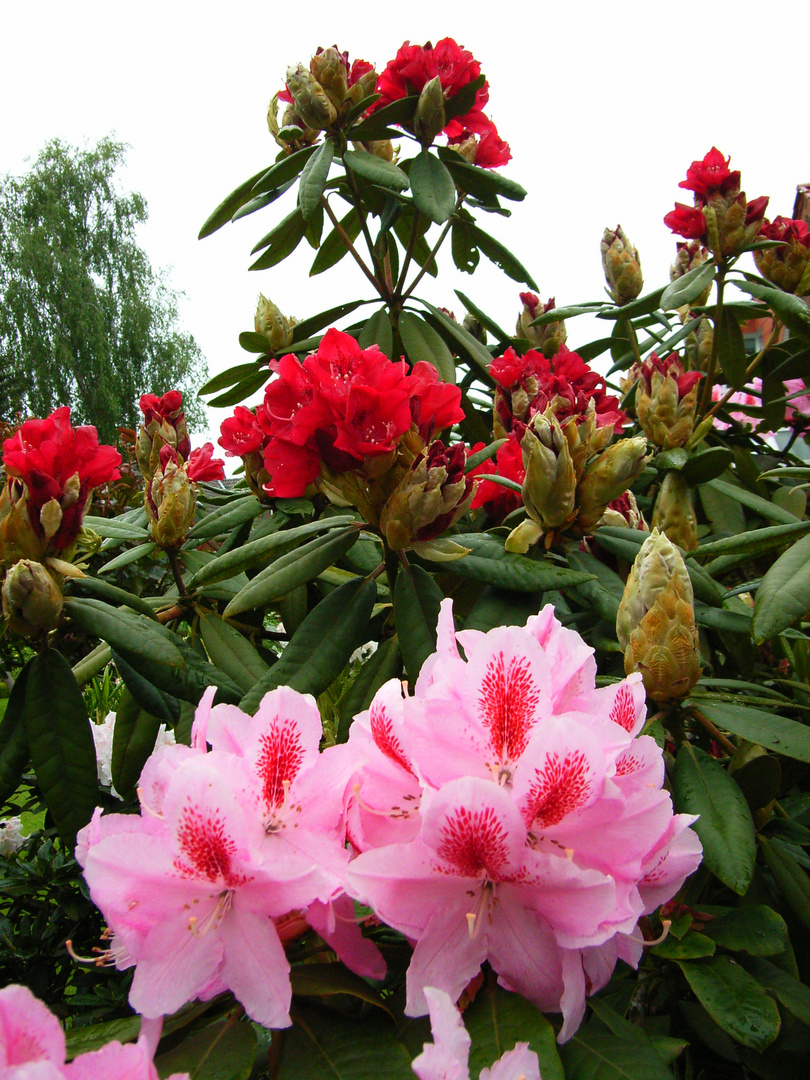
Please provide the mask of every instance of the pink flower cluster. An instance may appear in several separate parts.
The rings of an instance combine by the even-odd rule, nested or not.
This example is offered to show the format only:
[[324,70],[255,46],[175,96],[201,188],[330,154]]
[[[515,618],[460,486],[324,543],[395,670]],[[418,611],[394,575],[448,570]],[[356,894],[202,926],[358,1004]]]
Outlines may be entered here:
[[355,718],[347,745],[330,752],[344,757],[351,776],[346,786],[347,836],[357,854],[346,872],[347,891],[416,944],[407,977],[407,1014],[420,1015],[429,1009],[426,987],[437,987],[455,1000],[487,960],[505,988],[519,992],[543,1010],[564,1012],[561,1040],[571,1037],[583,1016],[586,996],[606,984],[618,958],[637,964],[642,946],[637,920],[671,897],[700,862],[700,843],[689,827],[694,818],[674,813],[664,780],[663,754],[651,736],[639,735],[645,716],[643,687],[638,677],[596,690],[593,652],[574,631],[562,628],[549,605],[523,626],[454,633],[450,601],[442,603],[436,652],[424,664],[412,697],[404,697],[396,680],[383,685],[368,711]]
[[229,455],[261,454],[270,480],[264,487],[269,495],[283,498],[301,496],[320,473],[322,463],[332,474],[361,470],[366,460],[394,453],[400,437],[414,425],[425,443],[435,433],[463,419],[459,388],[440,382],[435,368],[427,362],[418,362],[409,374],[406,361],[392,362],[376,347],[362,350],[354,338],[333,328],[326,332],[317,351],[302,362],[290,353],[270,365],[279,376],[266,387],[263,403],[254,412],[241,406],[222,424],[219,442]]
[[[158,1074],[152,1060],[162,1025],[143,1024],[137,1043],[124,1045],[114,1040],[96,1051],[81,1054],[65,1065],[66,1039],[58,1019],[25,986],[9,985],[0,990],[0,1076],[5,1080],[158,1080]],[[189,1080],[188,1073],[175,1073],[167,1080]]]

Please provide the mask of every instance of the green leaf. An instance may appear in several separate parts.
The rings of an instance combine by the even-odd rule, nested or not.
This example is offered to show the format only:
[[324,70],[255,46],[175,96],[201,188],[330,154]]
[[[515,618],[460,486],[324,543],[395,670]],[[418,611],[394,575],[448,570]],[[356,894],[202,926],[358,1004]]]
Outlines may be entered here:
[[254,263],[249,266],[249,270],[259,270],[271,267],[280,262],[294,251],[306,233],[307,223],[299,207],[297,207],[255,246],[251,253],[264,249],[264,253]]
[[373,654],[365,661],[346,692],[339,701],[340,715],[336,742],[341,743],[347,741],[352,723],[356,715],[368,709],[375,694],[385,682],[398,676],[401,666],[401,659],[398,644],[398,640],[395,636],[380,644]]
[[217,408],[228,408],[241,402],[266,385],[269,379],[269,372],[265,366],[255,370],[253,374],[241,380],[234,386],[209,402],[209,406]]
[[463,116],[472,110],[476,102],[478,91],[484,87],[486,82],[483,73],[464,85],[460,90],[445,101],[445,114],[447,122],[458,116]]
[[197,522],[188,534],[188,539],[194,541],[201,539],[208,539],[226,533],[230,533],[246,522],[251,521],[267,510],[267,506],[252,494],[226,503],[218,507]]
[[142,709],[125,687],[119,700],[113,732],[111,771],[113,785],[122,796],[127,796],[134,790],[147,759],[154,749],[160,726],[160,720]]
[[483,1068],[489,1069],[495,1061],[519,1042],[527,1042],[530,1049],[538,1055],[542,1080],[566,1080],[556,1045],[554,1029],[542,1013],[526,999],[514,993],[509,993],[493,982],[479,991],[473,1002],[464,1012],[464,1023],[471,1038],[469,1065],[471,1076],[478,1076]]
[[266,174],[267,170],[263,170],[244,182],[220,203],[204,223],[198,235],[198,239],[202,239],[214,233],[225,224],[230,221],[234,213],[251,199],[256,183]]
[[581,1025],[569,1041],[560,1048],[566,1080],[672,1080],[672,1074],[651,1045],[643,1047],[634,1039],[624,1038],[594,1021]]
[[469,223],[462,219],[458,219],[453,222],[451,232],[451,252],[454,264],[458,270],[464,273],[473,273],[477,267],[480,260],[480,254],[472,234]]
[[510,336],[468,297],[456,288],[455,293],[464,305],[467,310],[488,332],[492,334],[500,341],[506,341]]
[[696,932],[688,932],[683,938],[679,940],[671,935],[652,949],[654,955],[663,959],[674,960],[685,960],[698,959],[713,955],[716,948],[715,942],[704,934]]
[[351,1018],[332,1010],[327,1013],[321,1008],[296,1003],[291,1011],[294,1026],[285,1033],[276,1080],[383,1080],[413,1080],[410,1057],[402,1044],[396,1040],[394,1026],[386,1016],[377,1010],[357,1019]]
[[313,315],[296,323],[293,329],[293,345],[301,347],[308,336],[315,334],[323,328],[331,325],[369,301],[356,300],[341,304]]
[[345,994],[375,1006],[387,1013],[394,1019],[389,1007],[377,991],[372,988],[368,982],[348,969],[342,963],[327,962],[323,963],[308,963],[292,969],[290,976],[293,994],[312,997],[329,997],[339,994]]
[[473,240],[479,249],[508,276],[519,283],[525,283],[532,289],[538,289],[536,282],[518,259],[497,240],[476,226],[470,225],[469,227]]
[[253,714],[265,693],[279,685],[287,685],[303,693],[310,693],[316,696],[326,690],[345,667],[352,653],[369,639],[369,623],[376,595],[376,582],[356,578],[339,587],[312,609],[295,632],[279,658],[270,670],[240,702],[240,707]]
[[440,606],[443,596],[430,573],[417,566],[402,566],[397,576],[394,595],[394,613],[402,657],[410,683],[415,683],[423,663],[436,648],[436,631]]
[[66,1030],[66,1057],[68,1061],[81,1054],[98,1050],[113,1040],[123,1043],[134,1042],[139,1035],[141,1024],[141,1016],[135,1015],[89,1026],[75,1027]]
[[709,482],[708,487],[754,511],[764,518],[783,524],[794,524],[798,520],[795,515],[738,485],[733,484],[721,479],[716,479]]
[[149,555],[156,550],[157,546],[153,541],[137,545],[125,551],[121,554],[111,560],[99,569],[99,573],[109,573],[120,569],[135,562],[139,561]]
[[[259,354],[267,354],[271,351],[269,341],[264,335],[257,332],[250,331],[240,332],[238,339],[240,347],[247,352]],[[249,374],[253,370],[255,370],[255,364],[249,365],[241,365],[241,367],[246,369],[245,374]],[[226,386],[232,385],[235,380],[231,379],[223,384]]]
[[144,527],[116,518],[103,518],[87,515],[83,520],[82,525],[104,538],[119,539],[125,541],[144,540],[149,538],[149,533]]
[[714,332],[718,358],[726,382],[734,388],[739,390],[745,385],[748,360],[741,327],[733,310],[723,307],[720,318],[715,323]]
[[456,380],[455,366],[451,352],[437,331],[420,317],[406,310],[400,316],[398,327],[403,346],[412,364],[422,361],[426,361],[436,368],[441,378],[447,383],[454,384]]
[[424,149],[412,160],[409,175],[414,206],[434,223],[441,224],[447,221],[453,212],[456,200],[456,190],[453,178],[440,159]]
[[30,757],[25,722],[25,692],[28,673],[34,658],[31,658],[21,669],[15,680],[0,723],[0,805],[6,801],[16,790]]
[[592,580],[582,582],[576,590],[583,599],[598,615],[612,626],[615,626],[619,605],[624,593],[624,583],[620,577],[601,560],[586,552],[568,552],[568,563],[572,569],[593,575]]
[[766,864],[774,878],[784,899],[794,914],[803,924],[805,928],[810,929],[810,879],[807,873],[796,861],[785,844],[780,840],[760,837],[760,849]]
[[420,299],[419,301],[433,316],[434,324],[444,332],[445,339],[450,337],[461,356],[471,362],[477,373],[490,387],[495,384],[489,372],[489,368],[492,358],[488,350],[459,324],[428,302]]
[[412,119],[418,103],[418,96],[412,95],[397,100],[379,109],[347,133],[347,137],[353,141],[372,141],[388,138],[387,129],[388,125],[406,123]]
[[767,960],[756,958],[747,963],[747,967],[761,985],[772,992],[787,1010],[804,1024],[810,1026],[810,987],[800,981]]
[[685,467],[689,460],[689,454],[681,447],[677,447],[670,450],[666,450],[656,455],[653,460],[652,464],[659,471],[664,471],[669,470],[680,471]]
[[126,689],[144,711],[154,716],[159,720],[174,725],[180,717],[180,701],[175,697],[160,690],[140,674],[115,650],[110,650],[113,661]]
[[537,317],[531,322],[530,326],[542,326],[550,322],[565,320],[583,314],[595,314],[609,306],[606,302],[600,301],[554,308]]
[[393,358],[393,335],[389,313],[387,307],[382,307],[370,317],[364,325],[358,338],[358,343],[363,350],[376,344],[389,359]]
[[353,545],[359,537],[358,528],[350,526],[316,538],[278,558],[249,582],[228,604],[223,613],[225,617],[233,617],[244,612],[262,608],[299,585],[308,583],[339,560]]
[[592,574],[568,569],[546,558],[539,560],[505,551],[502,542],[491,535],[480,533],[453,534],[452,539],[461,545],[471,549],[471,554],[446,564],[445,572],[505,589],[528,593],[579,585],[591,578]]
[[536,595],[509,591],[487,586],[465,620],[465,629],[476,629],[485,633],[497,626],[524,626],[529,616],[537,614],[539,606]]
[[650,314],[661,306],[661,299],[665,291],[663,286],[628,303],[612,308],[606,308],[596,316],[606,320],[621,319],[633,319],[639,316]]
[[217,1021],[190,1035],[169,1051],[158,1056],[155,1064],[161,1076],[178,1073],[188,1073],[191,1080],[247,1080],[253,1069],[257,1043],[256,1033],[248,1022],[227,1018]]
[[705,700],[700,702],[700,711],[718,727],[751,742],[788,757],[810,763],[810,727],[800,723],[763,710],[721,703],[707,704]]
[[694,268],[670,284],[664,291],[660,299],[660,306],[662,310],[667,311],[674,310],[690,303],[698,297],[711,283],[714,279],[716,268],[712,262],[708,262]]
[[312,218],[315,212],[321,205],[321,198],[325,189],[329,171],[335,152],[334,142],[330,139],[326,139],[306,162],[300,176],[298,195],[298,204],[306,221]]
[[729,466],[733,459],[733,454],[726,447],[710,447],[691,456],[682,469],[682,473],[688,484],[693,487],[701,485],[720,476]]
[[756,850],[754,827],[749,809],[741,790],[725,769],[709,755],[686,742],[680,749],[675,763],[673,801],[677,812],[700,815],[693,827],[702,842],[704,863],[712,873],[736,893],[744,896],[753,875]]
[[[309,276],[315,276],[335,265],[347,254],[349,250],[341,233],[337,228],[333,228],[321,245],[309,271]],[[340,228],[351,243],[356,240],[361,230],[361,219],[356,209],[352,208],[340,221]]]
[[499,196],[512,201],[521,201],[526,197],[527,191],[519,184],[495,170],[485,169],[468,163],[453,151],[440,149],[439,154],[459,189],[475,197],[485,200],[493,196]]
[[810,521],[762,528],[704,543],[692,552],[692,556],[715,556],[733,554],[761,554],[790,542],[810,532]]
[[256,195],[275,190],[288,183],[300,174],[307,162],[319,149],[319,145],[312,145],[280,158],[272,167],[261,174],[252,189],[252,194]]
[[406,191],[409,186],[409,179],[405,172],[397,166],[364,150],[346,150],[343,155],[344,164],[348,169],[367,180],[383,187],[397,191]]
[[200,618],[199,628],[202,640],[212,664],[230,676],[243,692],[247,692],[268,670],[268,666],[247,638],[234,627],[216,614],[203,614]]
[[758,904],[737,908],[706,923],[703,933],[723,948],[734,951],[744,951],[753,956],[768,956],[782,953],[788,945],[788,928],[781,916],[767,905]]
[[48,648],[33,658],[29,666],[25,686],[25,723],[31,759],[43,799],[53,817],[59,836],[72,849],[77,831],[89,822],[98,800],[98,785],[95,747],[89,719],[81,691],[66,659],[54,649]]
[[725,956],[716,956],[702,961],[681,962],[680,966],[694,994],[715,1022],[737,1042],[761,1053],[778,1037],[781,1022],[778,1009],[774,1001],[745,969]]
[[[261,365],[262,361],[254,362],[237,365],[229,368],[210,379],[197,391],[197,396],[202,397],[219,391],[232,386],[246,378],[253,377],[258,369],[257,364]],[[265,353],[268,347],[265,339]]]
[[806,536],[793,544],[789,550],[782,554],[766,573],[757,592],[752,620],[751,634],[755,643],[760,644],[776,636],[810,611],[810,537]]
[[810,338],[810,309],[804,299],[775,288],[748,281],[736,281],[735,284],[744,291],[765,302],[785,325],[790,330],[791,334],[803,338]]

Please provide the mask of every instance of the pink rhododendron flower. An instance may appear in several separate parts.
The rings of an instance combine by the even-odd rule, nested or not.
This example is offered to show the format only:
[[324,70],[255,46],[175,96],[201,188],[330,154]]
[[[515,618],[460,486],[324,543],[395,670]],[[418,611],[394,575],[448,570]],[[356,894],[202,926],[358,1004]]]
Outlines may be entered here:
[[[757,425],[757,420],[749,414],[738,411],[732,411],[730,407],[736,404],[750,406],[754,408],[761,408],[761,399],[754,396],[744,391],[736,391],[729,399],[725,406],[732,419],[745,426],[752,428]],[[715,403],[725,396],[728,388],[717,383],[712,386],[712,399]],[[713,426],[720,430],[727,430],[731,425],[715,416]],[[756,389],[761,391],[761,380],[754,378],[751,385]]]
[[[451,999],[444,991],[428,986],[425,990],[434,1042],[424,1044],[423,1052],[413,1061],[412,1067],[419,1080],[470,1080],[468,1063],[471,1039],[463,1024],[461,1015]],[[490,1068],[486,1068],[481,1071],[479,1080],[540,1080],[538,1055],[529,1049],[528,1043],[523,1042],[508,1051]]]
[[[66,1042],[60,1023],[47,1007],[24,986],[9,985],[0,990],[0,1076],[5,1080],[159,1080],[152,1058],[160,1032],[151,1030],[144,1024],[138,1042],[124,1045],[114,1040],[97,1051],[81,1054],[65,1065]],[[175,1073],[167,1080],[189,1080],[188,1073]]]
[[561,1040],[570,1037],[583,1016],[586,996],[606,984],[619,957],[635,965],[641,953],[637,920],[673,894],[700,861],[700,842],[688,827],[694,818],[675,814],[664,786],[663,756],[655,741],[640,734],[645,715],[643,685],[637,675],[598,690],[593,652],[576,633],[561,626],[549,605],[523,627],[498,627],[487,633],[454,630],[450,601],[442,603],[435,653],[422,666],[413,697],[403,697],[398,682],[385,684],[341,753],[344,771],[355,770],[345,788],[350,838],[360,854],[349,864],[347,890],[416,944],[408,974],[406,1012],[416,1016],[427,1011],[426,987],[435,986],[456,998],[487,959],[504,985],[533,1001],[540,1009],[564,1012]]

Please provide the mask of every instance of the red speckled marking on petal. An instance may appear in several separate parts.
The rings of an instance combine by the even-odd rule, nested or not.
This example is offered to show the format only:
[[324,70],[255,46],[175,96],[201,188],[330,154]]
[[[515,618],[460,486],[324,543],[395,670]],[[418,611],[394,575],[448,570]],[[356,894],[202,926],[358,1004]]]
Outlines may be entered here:
[[588,764],[582,751],[575,751],[566,754],[562,762],[558,753],[548,755],[543,770],[535,770],[535,780],[530,789],[525,814],[528,826],[549,827],[558,823],[563,817],[582,806],[587,800],[591,787]]
[[633,730],[636,720],[636,708],[632,693],[629,687],[624,683],[619,689],[610,712],[610,719],[629,732]]
[[642,769],[644,765],[642,757],[634,753],[632,748],[623,752],[616,761],[616,776],[622,776],[629,775]]
[[222,882],[230,888],[244,883],[250,879],[234,872],[231,866],[231,858],[236,849],[233,840],[227,835],[223,821],[216,813],[205,813],[190,804],[181,811],[178,833],[180,847],[187,862],[180,858],[174,860],[174,867],[185,877],[206,879],[213,883]]
[[512,657],[507,664],[503,652],[499,652],[489,660],[481,686],[479,701],[479,713],[490,734],[490,744],[499,761],[515,760],[522,754],[529,740],[534,712],[540,700],[540,690],[533,678],[529,657]]
[[257,760],[257,772],[262,781],[262,796],[267,808],[278,808],[283,804],[285,797],[285,781],[288,788],[297,777],[304,759],[304,752],[298,728],[292,719],[281,719],[277,716],[273,721],[270,730],[261,736],[259,753]]
[[446,821],[441,830],[441,838],[437,850],[438,855],[455,868],[454,872],[467,877],[477,877],[484,873],[491,880],[498,881],[508,861],[507,834],[494,809],[490,806],[476,812],[460,806]]
[[384,755],[399,765],[413,776],[411,765],[402,748],[401,744],[393,732],[392,720],[381,702],[373,702],[370,711],[370,723],[371,733],[375,744]]

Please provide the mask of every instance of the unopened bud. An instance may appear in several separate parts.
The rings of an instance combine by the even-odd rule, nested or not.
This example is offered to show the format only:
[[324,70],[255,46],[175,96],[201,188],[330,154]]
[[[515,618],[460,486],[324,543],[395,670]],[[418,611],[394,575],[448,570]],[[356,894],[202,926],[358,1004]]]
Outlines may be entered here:
[[170,459],[157,470],[148,486],[144,503],[149,521],[149,528],[155,542],[164,548],[174,548],[181,545],[193,521],[196,497],[196,486],[188,477],[185,465]]
[[543,414],[536,414],[520,439],[525,475],[522,487],[524,504],[529,517],[546,533],[566,526],[574,516],[576,484],[576,475],[567,440],[555,415],[549,409]]
[[547,322],[540,326],[532,326],[532,321],[555,308],[555,298],[550,298],[546,304],[542,304],[538,296],[530,292],[522,292],[519,297],[524,307],[518,317],[516,335],[524,338],[541,351],[546,358],[552,358],[567,340],[566,324],[563,320]]
[[56,628],[59,622],[63,605],[62,593],[47,570],[41,563],[29,560],[20,560],[7,572],[2,588],[2,602],[3,612],[11,628],[20,635],[31,638],[39,638]]
[[380,515],[380,528],[391,550],[403,550],[438,537],[456,522],[469,507],[475,493],[475,482],[464,474],[466,458],[464,448],[460,443],[448,448],[439,440],[435,440],[426,450],[419,454],[384,506]]
[[479,320],[469,313],[464,316],[462,323],[463,329],[470,333],[475,339],[483,344],[487,343],[487,334],[486,330]]
[[414,134],[424,147],[431,145],[436,136],[441,133],[446,125],[445,102],[440,77],[436,76],[425,84],[421,92],[413,120]]
[[254,320],[255,331],[267,339],[271,351],[278,352],[288,348],[292,344],[293,330],[292,323],[283,315],[277,306],[260,293]]
[[597,527],[608,526],[630,528],[645,532],[649,531],[647,524],[632,491],[629,490],[608,505],[598,523]]
[[296,111],[307,126],[317,130],[329,130],[334,123],[337,115],[336,108],[320,85],[303,65],[299,64],[288,69],[286,83],[288,89],[293,97]]
[[658,494],[653,514],[652,525],[666,535],[668,539],[685,551],[692,551],[697,545],[697,520],[688,483],[679,471],[672,470],[667,472]]
[[62,521],[63,514],[61,505],[57,499],[52,498],[40,509],[40,524],[46,539],[50,540],[58,531]]
[[623,650],[626,674],[641,671],[648,695],[655,701],[664,703],[681,699],[689,693],[700,677],[699,644],[695,618],[692,586],[682,556],[666,536],[654,528],[637,555],[626,584],[617,619],[617,637]]
[[602,262],[609,293],[617,304],[622,305],[629,303],[639,295],[643,286],[643,280],[638,253],[628,239],[620,225],[614,230],[606,229],[601,242]]
[[701,374],[695,371],[685,372],[677,354],[673,353],[662,361],[654,352],[641,366],[635,401],[636,414],[640,425],[651,442],[662,449],[670,449],[683,446],[689,441],[693,431],[698,390]]
[[789,219],[777,216],[772,223],[764,220],[759,234],[761,239],[779,241],[781,246],[754,251],[754,260],[761,275],[784,291],[801,295],[810,287],[810,281],[804,281],[810,271],[810,231],[805,221]]
[[348,89],[348,82],[346,61],[336,48],[330,47],[323,50],[311,59],[310,70],[314,79],[322,88],[324,92],[336,110],[340,109],[346,97]]
[[640,475],[650,457],[647,451],[647,442],[643,435],[628,439],[623,439],[611,445],[587,463],[576,493],[576,499],[578,508],[577,527],[587,533],[594,528],[608,505],[624,493]]

